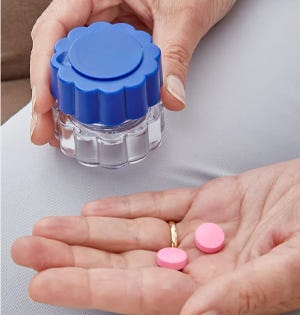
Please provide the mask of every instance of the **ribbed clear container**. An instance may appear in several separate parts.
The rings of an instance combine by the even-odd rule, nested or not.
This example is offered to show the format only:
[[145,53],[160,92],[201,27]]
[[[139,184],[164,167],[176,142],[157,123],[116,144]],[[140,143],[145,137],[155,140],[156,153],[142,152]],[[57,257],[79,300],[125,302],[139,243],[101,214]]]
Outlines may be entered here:
[[50,82],[52,95],[58,101],[53,109],[57,138],[60,144],[61,151],[66,155],[75,159],[80,163],[87,166],[100,166],[113,169],[141,161],[154,149],[160,144],[164,126],[163,107],[161,102],[160,91],[163,83],[161,61],[161,50],[153,43],[150,35],[125,23],[112,24],[104,22],[96,22],[86,27],[77,27],[73,29],[63,38],[57,41],[54,47],[54,52],[50,60]]
[[127,164],[133,164],[142,160],[153,150],[160,145],[164,123],[163,103],[159,103],[150,107],[146,115],[139,119],[126,121],[120,125],[116,126],[107,126],[99,124],[91,124],[89,125],[79,122],[70,115],[66,115],[58,109],[57,105],[53,107],[53,115],[55,123],[55,133],[57,138],[60,143],[60,150],[67,156],[76,159],[80,164],[92,167],[101,166],[105,168],[114,169],[119,168]]

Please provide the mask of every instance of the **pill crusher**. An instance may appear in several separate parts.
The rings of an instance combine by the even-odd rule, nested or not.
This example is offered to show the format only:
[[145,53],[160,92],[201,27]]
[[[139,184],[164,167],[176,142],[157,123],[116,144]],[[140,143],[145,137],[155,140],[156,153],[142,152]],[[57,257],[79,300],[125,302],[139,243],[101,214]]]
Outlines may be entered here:
[[141,161],[161,143],[162,133],[164,126],[163,106],[160,97],[160,88],[162,84],[161,54],[159,48],[153,44],[151,36],[147,32],[137,30],[125,23],[112,24],[104,22],[96,22],[87,27],[77,27],[70,31],[66,37],[61,39],[56,43],[50,63],[51,73],[51,91],[56,101],[53,111],[56,137],[59,141],[61,151],[66,155],[75,159],[80,163],[87,166],[102,166],[106,168],[116,168]]

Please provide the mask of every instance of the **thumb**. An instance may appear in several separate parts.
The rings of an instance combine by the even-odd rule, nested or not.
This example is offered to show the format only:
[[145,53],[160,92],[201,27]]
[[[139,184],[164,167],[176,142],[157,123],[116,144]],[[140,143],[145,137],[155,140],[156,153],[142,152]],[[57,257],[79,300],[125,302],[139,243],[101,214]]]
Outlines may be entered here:
[[245,264],[234,271],[214,279],[213,281],[198,289],[188,300],[181,311],[181,315],[259,315],[278,314],[300,308],[300,283],[299,279],[300,269],[300,260],[299,249],[297,255],[293,254],[289,255],[288,250],[283,255],[273,254],[267,254]]
[[195,23],[191,23],[191,14],[187,14],[179,7],[173,5],[168,8],[162,7],[158,12],[154,18],[153,41],[161,48],[162,56],[162,63],[164,82],[162,90],[161,89],[162,100],[166,108],[177,111],[183,109],[185,106],[185,80],[193,52],[204,32],[201,32],[199,27],[196,26]]

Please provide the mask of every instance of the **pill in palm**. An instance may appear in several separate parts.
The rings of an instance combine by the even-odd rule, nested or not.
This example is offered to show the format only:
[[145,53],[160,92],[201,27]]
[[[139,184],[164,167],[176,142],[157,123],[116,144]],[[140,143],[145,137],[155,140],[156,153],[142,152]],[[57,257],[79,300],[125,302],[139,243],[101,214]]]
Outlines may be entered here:
[[197,247],[202,251],[206,253],[215,253],[219,251],[223,248],[224,244],[225,236],[223,229],[218,225],[214,223],[202,223],[197,229],[195,233],[194,240]]
[[183,269],[186,266],[187,262],[187,255],[185,251],[181,249],[173,247],[168,247],[162,249],[158,251],[157,256],[157,264],[158,266],[168,268],[168,269],[179,270]]

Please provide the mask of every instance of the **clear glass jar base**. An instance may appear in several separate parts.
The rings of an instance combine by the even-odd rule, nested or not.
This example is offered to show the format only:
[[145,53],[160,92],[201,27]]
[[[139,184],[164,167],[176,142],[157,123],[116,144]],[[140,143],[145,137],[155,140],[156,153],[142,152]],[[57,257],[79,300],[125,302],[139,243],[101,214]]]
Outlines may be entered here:
[[57,107],[53,107],[53,115],[55,122],[55,130],[56,136],[59,141],[62,153],[69,157],[74,158],[81,164],[85,166],[92,167],[100,166],[111,169],[116,169],[129,164],[135,164],[145,159],[149,153],[158,147],[161,143],[162,132],[164,128],[163,104],[160,102],[149,109],[147,114],[144,118],[133,121],[128,121],[121,125],[116,127],[106,127],[94,125],[90,126],[79,123],[74,118],[59,111]]

